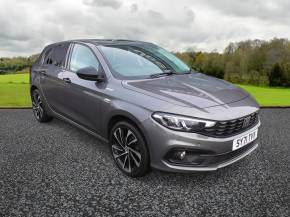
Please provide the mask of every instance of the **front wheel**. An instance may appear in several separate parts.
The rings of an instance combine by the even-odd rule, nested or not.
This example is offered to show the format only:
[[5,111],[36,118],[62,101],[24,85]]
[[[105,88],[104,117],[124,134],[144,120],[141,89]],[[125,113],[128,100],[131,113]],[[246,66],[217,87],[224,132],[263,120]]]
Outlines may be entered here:
[[113,158],[116,164],[121,171],[127,175],[133,177],[137,177],[144,176],[148,172],[149,168],[149,153],[144,139],[142,135],[138,129],[133,125],[129,122],[121,121],[114,125],[111,130],[109,139],[111,151]]
[[46,110],[45,103],[42,98],[40,94],[39,90],[35,89],[32,93],[32,107],[34,115],[37,120],[37,121],[42,122],[47,122],[52,120],[53,118],[50,116],[48,114]]

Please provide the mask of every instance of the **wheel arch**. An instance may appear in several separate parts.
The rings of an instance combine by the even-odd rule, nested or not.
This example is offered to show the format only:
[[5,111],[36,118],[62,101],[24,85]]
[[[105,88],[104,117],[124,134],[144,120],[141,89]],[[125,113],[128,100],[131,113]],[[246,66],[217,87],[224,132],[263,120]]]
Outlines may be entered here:
[[108,121],[106,132],[107,134],[106,133],[109,142],[110,138],[109,139],[110,134],[110,131],[115,124],[121,121],[125,121],[133,125],[139,132],[143,139],[145,143],[145,146],[147,150],[149,163],[149,167],[151,167],[151,154],[150,147],[148,143],[149,142],[150,142],[144,127],[142,126],[142,122],[141,122],[135,117],[131,114],[127,112],[123,111],[122,112],[118,111],[120,112],[113,114]]
[[127,112],[119,111],[110,116],[110,119],[109,117],[106,127],[107,125],[106,132],[106,136],[109,140],[110,129],[111,130],[114,125],[118,122],[122,121],[126,121],[130,123],[136,127],[140,132],[142,136],[143,136],[145,141],[146,141],[144,129],[141,124],[139,120],[135,117]]
[[32,96],[32,92],[37,89],[38,89],[36,85],[31,85],[30,89],[30,93]]

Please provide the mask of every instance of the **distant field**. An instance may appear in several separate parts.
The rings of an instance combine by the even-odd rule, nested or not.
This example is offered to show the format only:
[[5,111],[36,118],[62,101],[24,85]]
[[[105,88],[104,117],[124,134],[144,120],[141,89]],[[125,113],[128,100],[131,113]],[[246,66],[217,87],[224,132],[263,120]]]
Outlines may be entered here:
[[12,74],[4,75],[0,75],[0,84],[7,83],[24,83],[28,84],[29,82],[29,74],[27,73],[25,74]]
[[31,107],[31,103],[29,91],[29,74],[27,73],[25,74],[18,74],[4,75],[0,75],[0,107]]
[[258,102],[261,106],[290,106],[290,88],[285,88],[261,87],[246,85],[239,85],[239,86],[247,91],[253,96],[255,97]]
[[[29,91],[29,74],[27,73],[25,74],[18,74],[4,75],[0,75],[0,107],[31,107],[31,103]],[[260,87],[245,85],[238,85],[247,91],[253,96],[257,99],[258,103],[262,106],[290,106],[290,88],[280,88]]]

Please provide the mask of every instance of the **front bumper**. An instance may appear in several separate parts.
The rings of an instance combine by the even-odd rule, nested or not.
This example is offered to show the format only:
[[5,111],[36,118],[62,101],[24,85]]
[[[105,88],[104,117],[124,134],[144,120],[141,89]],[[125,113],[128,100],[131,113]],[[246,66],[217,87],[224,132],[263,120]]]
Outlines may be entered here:
[[[258,146],[258,139],[240,149],[232,151],[233,140],[241,137],[259,128],[260,124],[260,121],[254,126],[246,131],[234,136],[226,138],[215,138],[193,133],[179,132],[168,129],[160,125],[151,119],[146,121],[145,124],[149,146],[151,161],[151,166],[154,168],[165,171],[179,172],[194,171],[212,171],[229,165],[245,157],[255,150]],[[205,154],[200,154],[200,159],[203,159],[199,165],[178,164],[168,161],[167,156],[169,152],[176,149],[194,150],[198,153],[207,153]]]
[[[234,163],[248,155],[252,152],[258,147],[258,143],[255,143],[254,145],[247,150],[236,156],[226,161],[217,162],[217,163],[212,165],[206,166],[186,166],[174,165],[169,163],[165,161],[163,163],[169,168],[174,170],[183,171],[213,171],[227,166]],[[248,145],[250,145],[249,143]]]

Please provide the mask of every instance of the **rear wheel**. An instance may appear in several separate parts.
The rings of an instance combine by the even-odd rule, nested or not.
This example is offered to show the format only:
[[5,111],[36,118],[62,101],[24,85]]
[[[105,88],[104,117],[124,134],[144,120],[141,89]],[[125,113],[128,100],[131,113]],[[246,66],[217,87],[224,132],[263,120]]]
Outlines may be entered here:
[[149,153],[144,139],[142,135],[138,129],[133,125],[128,122],[122,121],[115,124],[111,130],[109,139],[110,143],[111,152],[115,162],[119,169],[124,173],[129,176],[134,177],[139,177],[144,175],[148,172],[149,168]]
[[53,118],[47,114],[46,107],[44,102],[39,91],[40,90],[34,89],[32,93],[32,107],[34,115],[37,120],[37,121],[42,122],[47,122],[52,120]]

